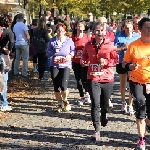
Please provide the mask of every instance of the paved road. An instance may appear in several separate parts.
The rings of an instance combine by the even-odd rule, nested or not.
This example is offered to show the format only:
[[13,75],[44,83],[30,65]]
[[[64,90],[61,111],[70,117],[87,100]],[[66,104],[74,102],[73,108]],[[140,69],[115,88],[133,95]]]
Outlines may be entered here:
[[[0,149],[23,150],[97,150],[132,150],[136,147],[137,134],[135,120],[134,116],[131,117],[120,112],[121,103],[120,100],[120,95],[118,89],[118,77],[116,74],[115,78],[116,82],[114,88],[114,92],[112,96],[113,100],[114,108],[110,110],[110,113],[108,114],[109,122],[107,127],[101,129],[101,140],[97,142],[91,141],[90,137],[93,132],[93,128],[90,115],[90,108],[89,104],[85,104],[83,107],[79,107],[76,103],[78,97],[78,93],[75,87],[76,87],[73,73],[70,78],[69,87],[70,90],[69,99],[73,109],[69,112],[55,113],[53,109],[56,103],[53,93],[51,80],[42,82],[37,81],[37,76],[35,75],[29,79],[10,77],[9,85],[12,87],[8,90],[14,94],[9,93],[9,99],[11,104],[13,105],[14,109],[11,113],[7,113],[7,116],[1,112],[0,115],[4,115],[4,118],[1,118],[0,129]],[[147,135],[147,139],[148,145],[147,150],[150,150],[150,135]],[[46,76],[49,77],[49,74]]]

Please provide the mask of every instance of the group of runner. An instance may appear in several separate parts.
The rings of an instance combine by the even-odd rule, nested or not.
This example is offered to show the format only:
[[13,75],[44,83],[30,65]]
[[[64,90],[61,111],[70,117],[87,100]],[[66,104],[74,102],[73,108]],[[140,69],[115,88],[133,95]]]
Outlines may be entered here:
[[[66,27],[62,24],[56,25],[57,36],[51,39],[50,39],[47,52],[47,56],[52,58],[50,66],[56,99],[58,101],[58,105],[55,110],[59,112],[63,109],[67,111],[71,109],[71,107],[67,98],[67,88],[71,66],[71,63],[77,83],[77,88],[79,92],[79,105],[83,105],[85,101],[91,103],[91,114],[93,125],[95,130],[92,138],[96,140],[100,140],[100,121],[102,126],[104,127],[108,124],[107,114],[110,102],[110,98],[113,90],[114,80],[114,76],[113,67],[116,66],[116,71],[119,75],[120,83],[121,100],[122,102],[121,111],[133,115],[135,113],[139,138],[137,146],[139,150],[145,150],[145,145],[146,141],[145,136],[145,126],[147,123],[147,129],[150,130],[150,111],[148,106],[150,106],[149,102],[150,86],[150,59],[149,61],[150,53],[149,49],[150,47],[150,19],[137,17],[133,18],[133,20],[127,20],[120,22],[116,29],[116,34],[108,28],[107,21],[105,17],[100,17],[97,22],[93,23],[89,34],[85,32],[86,24],[83,20],[78,21],[76,25],[76,33],[71,38],[65,37]],[[129,111],[127,108],[127,103],[125,99],[125,93],[127,82],[129,82]],[[134,101],[135,111],[133,108],[133,103]],[[88,16],[92,15],[89,12]]]

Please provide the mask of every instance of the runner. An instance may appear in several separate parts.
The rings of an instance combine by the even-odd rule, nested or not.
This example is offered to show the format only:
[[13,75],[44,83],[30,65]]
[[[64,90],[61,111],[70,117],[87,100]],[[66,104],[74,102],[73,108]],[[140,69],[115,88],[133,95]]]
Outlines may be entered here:
[[141,34],[141,38],[133,42],[129,45],[128,49],[125,54],[123,66],[125,69],[130,71],[130,79],[129,77],[130,83],[130,88],[132,93],[135,98],[134,102],[136,111],[136,114],[135,112],[137,126],[139,138],[137,146],[140,150],[145,150],[146,146],[145,145],[146,140],[145,137],[145,119],[147,115],[147,119],[146,121],[149,129],[150,127],[150,79],[150,50],[149,52],[150,46],[150,19],[148,18],[143,18],[139,21],[138,26],[139,27]]
[[118,56],[116,52],[116,48],[110,40],[105,38],[106,36],[106,30],[105,25],[98,22],[95,25],[93,32],[95,34],[95,38],[94,38],[89,42],[85,45],[82,57],[82,61],[81,61],[83,65],[88,64],[88,72],[87,76],[88,82],[88,89],[91,99],[92,106],[91,107],[91,113],[93,125],[95,129],[95,131],[92,137],[95,141],[100,139],[100,123],[99,125],[100,119],[100,107],[101,109],[101,124],[104,128],[107,124],[107,120],[106,113],[108,112],[109,102],[109,98],[110,98],[114,82],[114,76],[113,67],[117,62],[118,64]]
[[[120,86],[121,98],[122,102],[121,111],[126,113],[128,112],[127,109],[127,104],[125,98],[125,92],[127,79],[127,75],[128,71],[122,67],[122,63],[125,51],[126,51],[129,44],[139,38],[141,36],[138,34],[133,32],[133,25],[131,21],[126,21],[122,23],[122,27],[123,31],[118,37],[117,36],[114,43],[116,44],[114,45],[118,47],[119,60],[119,64],[116,65],[116,71],[119,75],[120,82]],[[130,92],[129,93],[129,114],[132,115],[134,114],[134,112],[132,104],[133,101]]]
[[47,55],[48,57],[52,57],[50,65],[51,77],[53,81],[55,95],[57,102],[58,100],[58,105],[54,111],[61,112],[64,104],[64,110],[67,111],[71,110],[71,107],[68,100],[67,99],[68,90],[67,90],[70,73],[71,65],[71,59],[73,55],[74,57],[75,52],[75,48],[74,43],[71,38],[65,36],[66,32],[66,27],[64,24],[60,23],[56,26],[56,28],[57,36],[50,39],[49,44],[47,51]]
[[[78,102],[79,105],[83,105],[86,100],[89,103],[91,103],[90,96],[87,90],[87,77],[86,79],[87,73],[87,68],[88,70],[87,66],[81,66],[80,61],[80,60],[82,56],[83,49],[86,43],[91,39],[90,36],[84,33],[85,27],[86,25],[84,21],[79,21],[77,25],[77,35],[76,35],[72,38],[75,44],[76,49],[76,53],[74,57],[72,59],[72,66],[75,76],[77,82],[77,86],[80,96],[80,98]],[[85,89],[85,93],[84,95],[84,91]]]

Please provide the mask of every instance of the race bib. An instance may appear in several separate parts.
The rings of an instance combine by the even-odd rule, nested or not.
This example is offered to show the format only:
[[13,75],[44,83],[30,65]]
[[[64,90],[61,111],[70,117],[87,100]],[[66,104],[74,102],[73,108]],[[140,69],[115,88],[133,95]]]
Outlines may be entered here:
[[62,64],[66,63],[66,58],[61,56],[58,56],[54,57],[54,63],[58,64]]
[[75,57],[76,58],[81,58],[83,53],[83,50],[77,50]]
[[146,93],[149,94],[150,94],[150,83],[145,83],[146,89]]
[[89,64],[89,69],[90,75],[96,76],[94,75],[100,75],[104,74],[103,69],[100,64]]

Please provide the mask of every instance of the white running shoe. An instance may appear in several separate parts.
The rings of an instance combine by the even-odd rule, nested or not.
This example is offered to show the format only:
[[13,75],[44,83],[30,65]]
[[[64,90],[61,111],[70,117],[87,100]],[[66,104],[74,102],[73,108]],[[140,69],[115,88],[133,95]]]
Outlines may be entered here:
[[37,69],[33,69],[33,73],[37,73],[39,71]]
[[89,93],[86,93],[84,99],[85,97],[85,101],[90,104],[91,102],[90,96]]
[[130,116],[134,115],[134,110],[132,105],[129,105],[129,114]]
[[127,113],[127,103],[125,102],[123,102],[121,107],[121,111]]
[[1,111],[11,111],[12,109],[12,107],[10,106],[1,106]]
[[111,99],[109,99],[109,107],[112,108],[113,108],[113,102],[112,104]]
[[81,97],[78,102],[78,105],[83,106],[85,102],[85,98],[83,97]]

